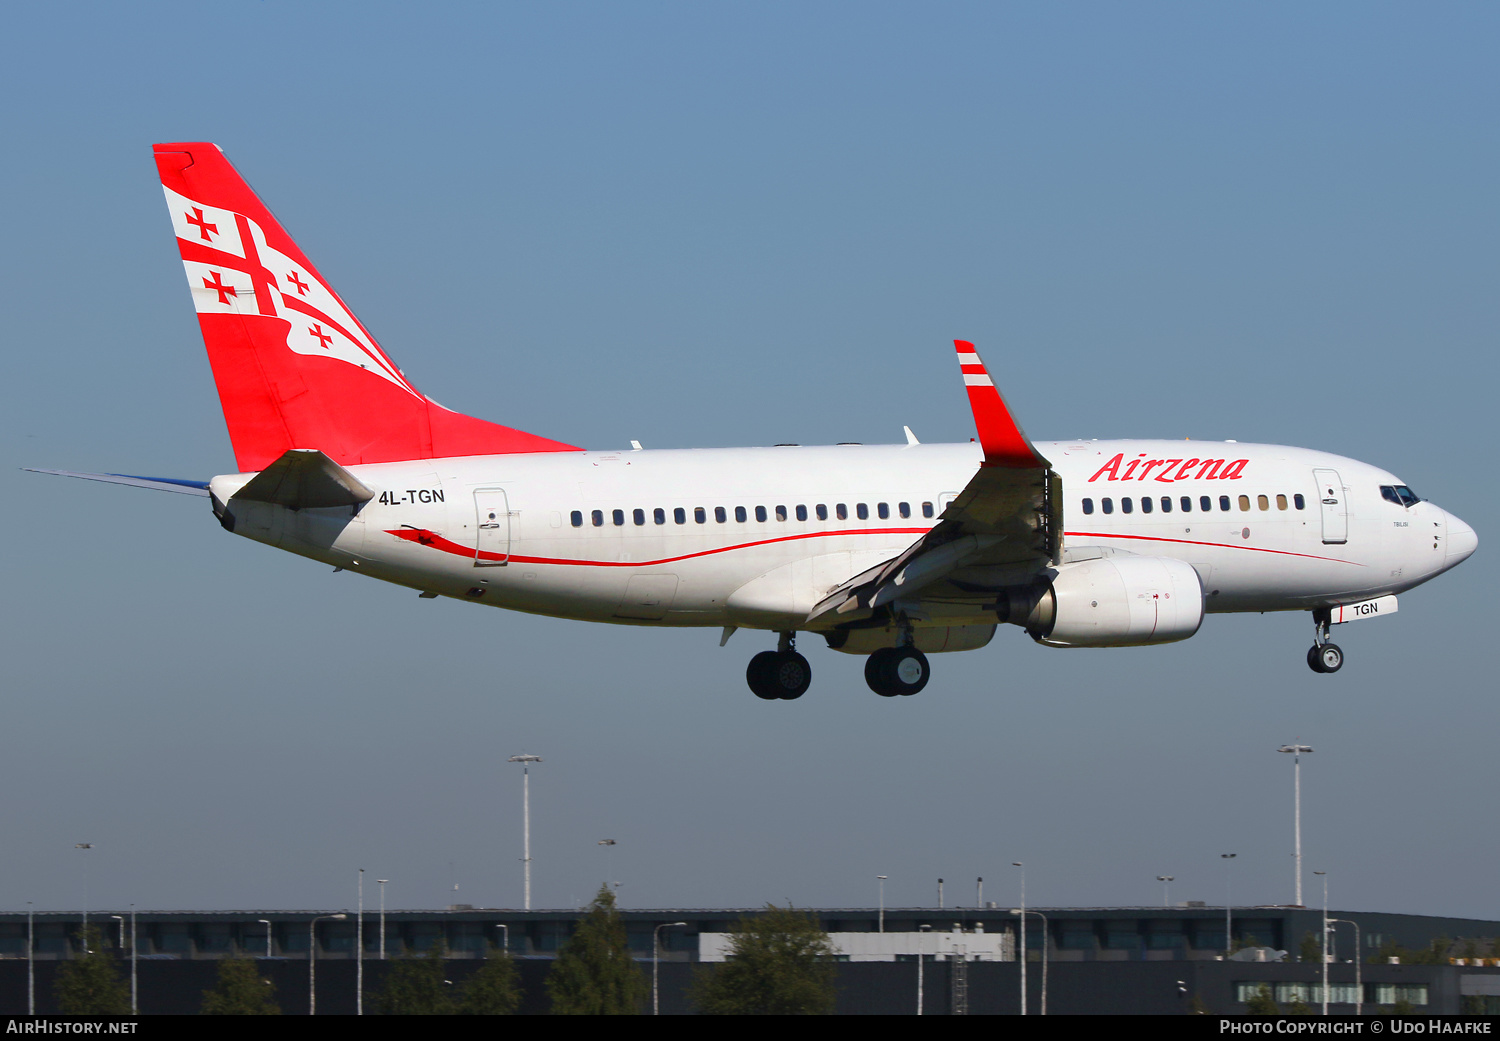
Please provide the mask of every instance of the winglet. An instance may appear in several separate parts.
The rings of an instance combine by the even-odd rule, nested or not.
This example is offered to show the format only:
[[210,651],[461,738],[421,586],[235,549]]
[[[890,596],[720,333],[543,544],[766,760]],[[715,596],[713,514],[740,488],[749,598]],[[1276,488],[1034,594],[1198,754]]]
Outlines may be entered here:
[[1050,463],[1037,452],[1021,430],[971,342],[955,339],[956,347],[980,442],[984,452],[984,465],[1014,468],[1050,468]]

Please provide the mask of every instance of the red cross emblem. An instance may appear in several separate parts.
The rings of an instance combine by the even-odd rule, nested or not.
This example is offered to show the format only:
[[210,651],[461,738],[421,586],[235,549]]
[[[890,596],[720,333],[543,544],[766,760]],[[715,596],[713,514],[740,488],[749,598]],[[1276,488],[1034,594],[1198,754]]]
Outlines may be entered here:
[[315,324],[313,327],[309,327],[308,332],[320,341],[320,346],[326,349],[333,338],[332,336],[323,332],[320,325]]
[[288,273],[287,278],[289,282],[295,286],[298,292],[299,296],[305,296],[310,286],[301,280],[297,272],[293,271]]
[[187,223],[197,226],[202,240],[212,242],[212,236],[218,233],[217,224],[206,222],[203,218],[202,208],[194,207],[191,214],[184,214]]
[[216,291],[219,297],[218,303],[227,305],[230,297],[237,296],[237,291],[233,286],[222,284],[220,271],[210,271],[213,276],[212,282],[208,278],[203,279],[204,288]]

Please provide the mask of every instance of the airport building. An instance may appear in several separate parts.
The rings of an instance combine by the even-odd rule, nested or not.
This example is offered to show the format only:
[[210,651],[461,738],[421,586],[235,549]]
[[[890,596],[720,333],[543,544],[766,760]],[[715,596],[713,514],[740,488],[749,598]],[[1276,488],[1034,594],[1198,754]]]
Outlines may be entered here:
[[[1179,906],[1149,908],[1028,908],[1026,933],[1028,1012],[1041,1011],[1045,984],[1048,1013],[1238,1013],[1263,986],[1278,1003],[1321,1004],[1322,965],[1297,960],[1305,939],[1319,935],[1323,913],[1312,908]],[[839,1012],[897,1014],[914,1012],[921,959],[925,1014],[1000,1014],[1020,1011],[1019,919],[1010,908],[811,908],[839,951]],[[144,1012],[194,1012],[222,957],[255,957],[275,983],[286,1013],[305,1012],[309,952],[315,944],[320,1013],[352,1012],[358,926],[353,909],[312,911],[140,912],[134,916],[135,961]],[[1420,1012],[1500,1011],[1500,921],[1331,910],[1330,1009],[1341,1013],[1399,1006]],[[582,911],[482,909],[460,905],[446,910],[385,912],[365,910],[362,933],[367,994],[373,992],[391,961],[445,944],[452,974],[461,978],[502,945],[519,961],[529,998],[522,1011],[545,1012],[545,974],[581,917]],[[721,961],[734,925],[760,909],[622,910],[632,952],[649,966],[658,935],[663,1012],[691,1012],[687,989],[700,964]],[[26,969],[49,981],[59,962],[77,953],[80,913],[37,912],[30,921],[34,945],[28,967],[26,913],[0,913],[0,1013],[24,1013]],[[131,914],[116,910],[91,912],[88,919],[129,964]],[[1426,952],[1425,964],[1392,964],[1389,951]]]

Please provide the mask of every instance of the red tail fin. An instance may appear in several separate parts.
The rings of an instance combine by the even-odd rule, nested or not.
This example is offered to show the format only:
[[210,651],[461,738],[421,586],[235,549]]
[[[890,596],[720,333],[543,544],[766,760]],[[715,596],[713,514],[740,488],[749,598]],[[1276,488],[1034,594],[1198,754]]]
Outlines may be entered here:
[[214,144],[197,142],[154,145],[155,156],[240,471],[260,471],[290,448],[318,449],[342,465],[470,455],[576,451],[575,447],[451,411],[427,399],[405,377],[309,261]]

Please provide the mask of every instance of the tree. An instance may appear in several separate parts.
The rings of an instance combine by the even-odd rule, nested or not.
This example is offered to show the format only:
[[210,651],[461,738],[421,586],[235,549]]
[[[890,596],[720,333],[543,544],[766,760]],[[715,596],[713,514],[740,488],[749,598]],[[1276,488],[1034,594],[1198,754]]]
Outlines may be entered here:
[[1272,995],[1270,987],[1263,984],[1249,999],[1246,1003],[1246,1013],[1254,1015],[1280,1015],[1280,1010]]
[[445,978],[445,963],[446,947],[440,940],[431,945],[423,956],[401,958],[388,974],[376,1003],[383,1015],[452,1015],[455,1010],[449,982]]
[[1318,939],[1311,931],[1307,931],[1300,942],[1299,961],[1303,963],[1319,963],[1322,959],[1322,951]]
[[98,929],[90,926],[84,938],[84,950],[81,955],[66,962],[59,968],[54,987],[54,994],[59,1012],[76,1015],[130,1015],[132,1010],[128,987],[121,977],[113,953],[106,945]]
[[514,1013],[522,997],[516,965],[506,952],[490,955],[482,967],[467,980],[463,987],[458,1013],[468,1015],[509,1015]]
[[726,962],[700,974],[694,986],[694,1003],[706,1014],[735,1015],[831,1014],[835,1001],[835,949],[812,915],[770,904],[762,915],[741,920],[734,928]]
[[606,884],[601,888],[575,932],[561,950],[547,977],[547,985],[552,1001],[552,1013],[577,1015],[636,1014],[649,988],[644,975],[631,957],[625,927],[616,907],[614,895]]
[[270,980],[260,977],[253,961],[249,958],[236,957],[220,960],[217,982],[214,988],[204,992],[201,1015],[280,1015],[282,1010],[274,998],[274,988]]

